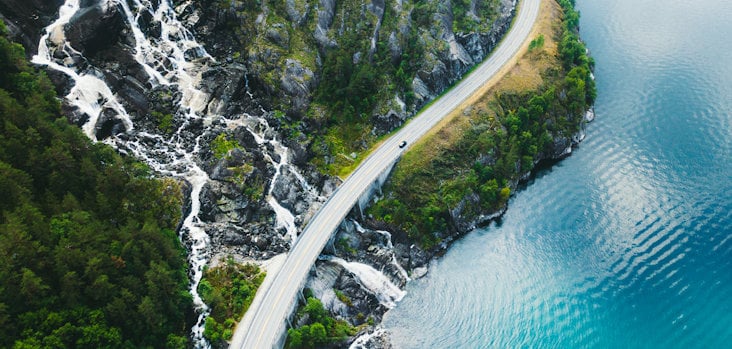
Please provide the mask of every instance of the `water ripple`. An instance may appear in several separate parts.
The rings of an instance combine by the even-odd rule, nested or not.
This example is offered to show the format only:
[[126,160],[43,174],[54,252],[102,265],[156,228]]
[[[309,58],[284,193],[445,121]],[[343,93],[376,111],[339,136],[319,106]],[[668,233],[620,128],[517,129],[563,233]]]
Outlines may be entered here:
[[410,283],[407,297],[385,317],[385,324],[393,333],[396,348],[574,347],[589,348],[726,348],[732,340],[732,160],[732,66],[724,58],[732,49],[731,2],[723,0],[686,1],[670,0],[592,2],[580,0],[583,35],[597,61],[598,96],[595,122],[589,125],[587,138],[578,151],[519,192],[511,202],[502,224],[468,235],[432,266],[427,278]]

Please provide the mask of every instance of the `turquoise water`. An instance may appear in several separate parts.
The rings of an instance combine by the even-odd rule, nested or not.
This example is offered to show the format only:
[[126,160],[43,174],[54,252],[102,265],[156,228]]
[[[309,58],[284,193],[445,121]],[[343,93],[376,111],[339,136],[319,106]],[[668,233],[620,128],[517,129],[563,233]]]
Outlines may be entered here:
[[732,19],[732,0],[629,0],[601,1],[577,0],[582,16],[581,33],[597,62],[596,73],[599,94],[596,106],[597,121],[589,125],[587,138],[571,157],[542,172],[514,197],[501,223],[473,232],[456,243],[444,257],[434,262],[427,277],[408,284],[408,295],[386,317],[384,324],[397,348],[452,348],[517,347],[550,348],[584,347],[599,348],[732,348]]

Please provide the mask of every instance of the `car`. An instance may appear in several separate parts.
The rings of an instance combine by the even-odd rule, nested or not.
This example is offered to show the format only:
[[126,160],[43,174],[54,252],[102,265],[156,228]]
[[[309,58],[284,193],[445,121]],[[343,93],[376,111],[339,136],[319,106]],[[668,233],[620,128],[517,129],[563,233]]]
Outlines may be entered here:
[[399,144],[399,148],[404,148],[407,144],[408,143],[404,140]]

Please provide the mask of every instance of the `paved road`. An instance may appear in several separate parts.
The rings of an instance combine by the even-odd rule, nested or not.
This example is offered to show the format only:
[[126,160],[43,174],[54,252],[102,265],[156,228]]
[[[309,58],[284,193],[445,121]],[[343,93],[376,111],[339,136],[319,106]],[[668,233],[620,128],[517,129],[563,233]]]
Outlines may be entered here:
[[341,185],[308,224],[270,285],[260,288],[254,302],[237,328],[231,343],[231,348],[271,348],[279,344],[280,337],[300,288],[304,283],[311,267],[331,236],[362,194],[388,166],[397,160],[403,150],[398,147],[399,143],[404,140],[410,144],[414,143],[485,83],[495,74],[515,55],[527,38],[538,15],[540,0],[521,0],[521,7],[510,31],[490,57],[474,70],[471,74],[386,141],[366,159],[362,163]]

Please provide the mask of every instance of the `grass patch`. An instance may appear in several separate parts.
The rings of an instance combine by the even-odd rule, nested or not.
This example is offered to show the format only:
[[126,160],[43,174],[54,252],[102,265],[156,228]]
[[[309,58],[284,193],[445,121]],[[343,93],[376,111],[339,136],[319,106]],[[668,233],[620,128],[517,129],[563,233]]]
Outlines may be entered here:
[[[538,57],[528,54],[528,48],[524,49],[520,57],[501,78],[493,83],[489,82],[487,88],[478,91],[411,147],[403,156],[395,172],[412,173],[417,169],[424,167],[461,138],[470,127],[476,123],[495,120],[496,113],[493,107],[495,103],[495,95],[499,93],[525,91],[537,88],[544,82],[541,72],[558,65],[557,54],[556,31],[561,27],[561,8],[552,0],[544,0],[541,5],[539,16],[532,32],[534,36],[542,35],[546,38],[544,45],[544,52]],[[438,97],[437,99],[425,106],[423,110],[433,103],[439,101]]]
[[225,133],[221,133],[211,142],[210,147],[214,155],[217,159],[222,159],[225,157],[233,150],[241,147],[237,141],[229,138]]

